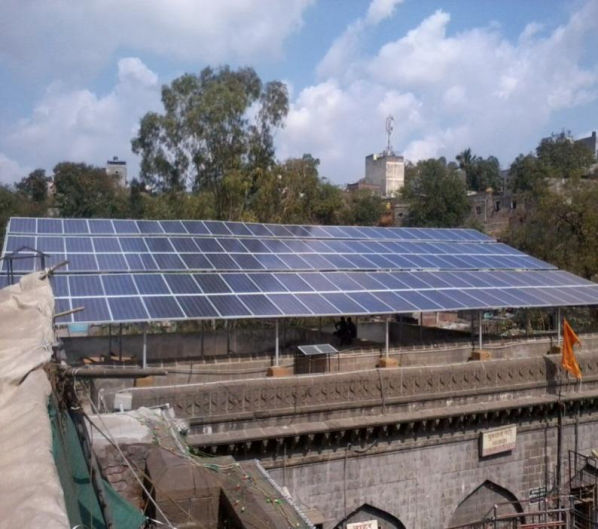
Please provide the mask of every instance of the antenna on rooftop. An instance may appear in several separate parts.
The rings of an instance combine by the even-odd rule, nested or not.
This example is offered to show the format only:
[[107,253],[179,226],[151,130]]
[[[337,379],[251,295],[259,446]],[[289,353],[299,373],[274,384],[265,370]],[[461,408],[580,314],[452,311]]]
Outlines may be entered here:
[[393,151],[392,152],[391,141],[391,135],[393,131],[394,127],[393,125],[394,121],[393,115],[389,115],[386,119],[385,125],[387,136],[387,144],[386,153],[390,155]]

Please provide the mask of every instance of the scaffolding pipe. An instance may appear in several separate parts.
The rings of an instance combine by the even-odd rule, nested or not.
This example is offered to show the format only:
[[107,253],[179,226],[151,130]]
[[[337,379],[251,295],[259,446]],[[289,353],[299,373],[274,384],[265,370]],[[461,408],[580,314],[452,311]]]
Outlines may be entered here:
[[560,345],[561,341],[561,310],[560,308],[561,307],[557,308],[557,345]]
[[483,345],[483,341],[482,322],[482,312],[480,311],[478,312],[479,330],[479,334],[478,341],[479,349],[481,352]]
[[275,366],[279,367],[279,323],[278,319],[275,319]]
[[142,357],[142,368],[145,369],[147,368],[147,324],[144,324],[143,331],[143,336]]
[[389,356],[389,317],[387,317],[385,323],[385,356],[388,360]]

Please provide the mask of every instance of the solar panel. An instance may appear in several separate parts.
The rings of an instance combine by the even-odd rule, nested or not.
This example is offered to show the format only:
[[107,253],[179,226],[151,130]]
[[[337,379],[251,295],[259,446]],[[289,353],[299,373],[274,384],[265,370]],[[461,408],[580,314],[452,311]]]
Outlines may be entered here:
[[329,344],[316,344],[314,345],[305,345],[297,346],[300,351],[306,356],[320,355],[324,354],[329,355],[338,353],[338,350]]
[[[45,252],[47,265],[67,258],[70,264],[51,279],[59,307],[72,307],[90,299],[84,312],[62,318],[62,322],[115,322],[210,318],[244,318],[352,314],[390,314],[398,312],[598,304],[598,286],[536,259],[473,230],[449,229],[285,225],[212,221],[175,221],[88,219],[47,219],[11,218],[7,232],[4,253],[14,252],[25,246]],[[14,271],[24,273],[40,267],[32,251],[23,251],[24,259],[14,260]],[[0,275],[0,285],[8,282]],[[2,269],[6,274],[6,260]]]

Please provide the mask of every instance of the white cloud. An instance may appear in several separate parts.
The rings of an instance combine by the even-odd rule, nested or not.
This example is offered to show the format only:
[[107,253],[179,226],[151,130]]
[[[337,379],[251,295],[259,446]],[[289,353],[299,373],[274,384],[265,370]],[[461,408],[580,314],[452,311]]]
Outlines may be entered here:
[[303,12],[314,0],[218,0],[87,0],[80,2],[65,0],[3,0],[0,10],[0,18],[5,22],[0,24],[0,60],[29,76],[59,78],[76,72],[82,76],[95,72],[113,60],[113,54],[122,49],[132,50],[137,53],[148,52],[178,60],[211,62],[215,63],[280,57],[285,38],[301,27]]
[[11,159],[0,151],[0,185],[9,185],[18,181],[28,174],[30,170],[21,166],[19,163]]
[[322,159],[321,172],[341,184],[362,177],[364,155],[382,150],[385,144],[384,117],[390,113],[395,117],[394,148],[412,160],[441,155],[451,159],[464,148],[470,147],[479,156],[497,155],[504,166],[508,165],[519,152],[532,150],[540,138],[550,133],[551,120],[559,112],[598,101],[598,63],[595,54],[588,54],[588,43],[598,28],[598,0],[587,0],[564,24],[549,32],[531,21],[515,42],[508,40],[496,25],[471,29],[455,34],[450,33],[450,14],[441,10],[434,12],[405,34],[383,45],[370,56],[366,55],[364,42],[372,29],[359,19],[334,43],[319,65],[320,83],[302,90],[292,106],[287,126],[278,139],[284,153],[292,155],[294,146],[300,145],[295,154],[309,152]]
[[390,17],[394,14],[396,7],[404,1],[402,0],[372,0],[369,6],[366,17],[366,22],[373,24],[377,24],[383,20]]
[[71,89],[60,83],[50,85],[42,98],[35,106],[32,116],[17,123],[5,138],[2,147],[8,150],[13,156],[30,161],[37,167],[42,167],[50,171],[56,163],[65,160],[103,165],[107,159],[115,155],[130,162],[133,176],[136,175],[137,161],[130,152],[130,140],[134,135],[142,115],[149,110],[161,109],[158,78],[139,58],[124,58],[118,62],[118,81],[109,93],[100,95],[85,89]]

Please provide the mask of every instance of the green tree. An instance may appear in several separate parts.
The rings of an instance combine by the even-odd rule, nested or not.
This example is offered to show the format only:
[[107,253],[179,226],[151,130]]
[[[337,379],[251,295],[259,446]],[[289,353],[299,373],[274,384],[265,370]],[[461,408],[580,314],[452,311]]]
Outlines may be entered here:
[[385,203],[380,197],[367,190],[360,190],[355,192],[347,193],[346,200],[345,212],[342,219],[342,224],[372,226],[377,225],[385,212]]
[[496,190],[502,190],[502,181],[499,162],[496,157],[490,156],[485,159],[472,154],[471,149],[467,148],[456,156],[459,168],[465,172],[467,188],[475,191],[482,192],[489,188]]
[[288,111],[288,96],[285,84],[276,81],[264,84],[252,68],[241,68],[235,71],[225,67],[216,70],[207,67],[197,75],[185,74],[162,88],[163,114],[150,112],[141,119],[139,133],[132,141],[132,150],[141,156],[140,176],[143,182],[158,190],[180,191],[192,186],[195,191],[213,193],[216,213],[221,219],[228,212],[231,184],[241,176],[249,180],[248,195],[255,191],[255,181],[260,171],[270,170],[275,164],[272,130],[281,126]]
[[593,154],[585,145],[575,142],[569,132],[562,132],[557,134],[553,133],[549,138],[542,139],[536,150],[537,157],[540,163],[546,170],[551,178],[571,178],[580,177],[584,175],[592,164],[596,161]]
[[517,193],[527,193],[536,191],[540,192],[542,188],[546,187],[549,174],[547,167],[538,160],[539,159],[531,154],[526,155],[520,154],[512,163],[509,170],[509,187],[512,192]]
[[39,203],[44,202],[48,197],[47,188],[49,179],[46,175],[44,169],[36,169],[18,183],[16,185],[17,190],[24,194],[31,201]]
[[120,187],[117,179],[107,174],[103,168],[94,167],[83,163],[61,162],[54,167],[54,182],[56,191],[55,200],[61,216],[66,217],[119,217],[127,214],[128,208],[125,190]]
[[589,279],[598,279],[598,212],[595,207],[598,202],[598,182],[588,180],[570,179],[558,193],[547,188],[539,194],[533,207],[528,210],[518,219],[512,223],[506,236],[507,242],[524,251],[553,264]]
[[405,224],[411,226],[455,227],[462,225],[470,211],[470,205],[467,199],[466,188],[456,169],[447,165],[445,160],[441,158],[421,161],[407,170],[405,186],[402,191],[402,197],[408,204],[409,211],[405,219]]

